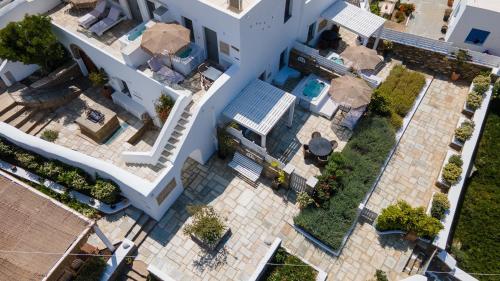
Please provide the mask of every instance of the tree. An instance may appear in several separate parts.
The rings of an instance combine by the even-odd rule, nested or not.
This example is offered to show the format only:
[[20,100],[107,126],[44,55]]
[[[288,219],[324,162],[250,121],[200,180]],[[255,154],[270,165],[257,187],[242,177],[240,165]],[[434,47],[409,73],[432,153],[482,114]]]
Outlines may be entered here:
[[43,73],[47,73],[60,64],[64,58],[65,54],[64,49],[57,39],[51,28],[51,17],[40,15],[27,15],[22,21],[9,23],[6,27],[0,30],[0,58],[12,61],[18,61],[27,64],[35,64],[39,65]]

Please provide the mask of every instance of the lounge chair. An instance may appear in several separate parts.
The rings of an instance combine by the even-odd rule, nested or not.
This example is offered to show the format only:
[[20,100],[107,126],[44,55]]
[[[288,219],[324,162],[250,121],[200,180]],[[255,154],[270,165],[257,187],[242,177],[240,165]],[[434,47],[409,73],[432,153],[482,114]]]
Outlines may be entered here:
[[316,131],[314,133],[313,131],[311,138],[314,138],[321,137],[321,133]]
[[93,25],[90,29],[91,32],[96,34],[97,36],[101,36],[107,31],[116,25],[124,19],[121,12],[118,8],[114,7],[111,7],[111,8],[107,16],[107,17]]
[[96,5],[95,9],[88,13],[78,19],[78,24],[82,27],[86,29],[88,29],[91,25],[95,23],[100,19],[104,17],[106,12],[107,2],[103,0]]
[[183,75],[171,69],[166,66],[163,66],[160,70],[156,72],[157,76],[159,76],[160,80],[169,84],[177,84],[181,83],[184,79]]
[[164,66],[161,61],[158,57],[154,56],[147,62],[149,67],[153,72],[157,72],[158,71]]

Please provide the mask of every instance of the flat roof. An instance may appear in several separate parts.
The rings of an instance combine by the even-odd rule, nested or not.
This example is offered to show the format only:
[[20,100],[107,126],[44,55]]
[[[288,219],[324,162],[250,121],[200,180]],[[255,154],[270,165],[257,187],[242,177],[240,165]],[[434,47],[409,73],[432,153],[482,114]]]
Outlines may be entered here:
[[353,5],[343,1],[337,1],[324,11],[321,15],[322,18],[329,20],[353,32],[366,37],[370,37],[385,24],[385,19],[359,7]]
[[467,5],[479,8],[500,12],[500,1],[496,0],[468,0],[467,3]]
[[294,106],[296,97],[295,96],[275,87],[270,84],[260,80],[255,80],[246,87],[225,109],[223,113],[226,117],[234,121],[258,134],[266,136],[277,123],[290,107]]
[[[90,226],[91,222],[63,207],[35,191],[10,180],[0,174],[0,249],[5,252],[0,252],[0,280],[40,280],[44,278],[64,255],[67,250]],[[8,253],[4,251],[31,252],[46,252],[59,254]]]

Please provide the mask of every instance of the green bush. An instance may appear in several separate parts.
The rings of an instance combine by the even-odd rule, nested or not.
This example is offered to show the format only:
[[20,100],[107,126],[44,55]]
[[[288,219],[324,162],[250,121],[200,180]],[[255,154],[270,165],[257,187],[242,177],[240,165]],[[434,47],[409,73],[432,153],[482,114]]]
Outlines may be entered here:
[[380,9],[378,5],[379,5],[379,1],[377,0],[370,2],[370,9],[371,13],[375,14],[376,15],[380,15]]
[[337,249],[341,244],[344,236],[350,228],[356,218],[357,210],[359,204],[375,181],[390,151],[395,143],[395,134],[394,130],[386,118],[374,116],[367,116],[360,120],[351,139],[341,153],[333,154],[319,179],[320,183],[327,181],[336,186],[333,195],[318,208],[309,207],[302,210],[294,219],[294,223],[332,248]]
[[92,197],[101,201],[108,204],[111,204],[115,202],[119,199],[119,188],[111,182],[100,179],[97,179],[95,184],[91,189],[91,193]]
[[474,91],[477,93],[482,95],[483,94],[488,90],[491,83],[491,79],[490,76],[482,75],[477,75],[473,80],[474,85],[473,90]]
[[58,181],[65,184],[68,188],[74,189],[78,191],[83,191],[88,192],[91,188],[91,187],[88,183],[86,177],[79,173],[80,172],[76,169],[71,169],[73,170],[64,171],[58,175]]
[[391,112],[389,120],[392,126],[397,130],[399,130],[403,125],[403,118],[399,115],[393,112]]
[[498,78],[494,85],[492,93],[492,98],[494,99],[498,99],[500,96],[500,78]]
[[162,93],[158,99],[155,104],[155,110],[158,115],[159,119],[163,122],[165,122],[168,118],[173,107],[175,103],[175,102],[172,97],[166,94]]
[[[307,266],[303,261],[296,257],[286,252],[286,250],[280,247],[273,258],[269,263],[276,264],[281,264],[276,266],[274,265],[268,265],[268,268],[260,280],[267,281],[312,281],[316,280],[317,272],[311,266]],[[285,266],[282,264],[286,264],[295,265],[295,266]],[[302,266],[296,266],[297,265],[304,265]]]
[[440,220],[444,218],[445,213],[449,210],[450,206],[450,203],[446,194],[440,193],[436,193],[433,197],[432,205],[431,210],[431,216],[435,218]]
[[75,281],[99,281],[106,267],[106,261],[101,257],[92,256],[87,259],[78,272],[78,274],[74,280]]
[[59,136],[59,132],[58,131],[50,130],[46,130],[42,133],[41,137],[42,139],[50,142],[54,142],[58,137]]
[[299,192],[296,200],[298,204],[300,209],[303,209],[307,207],[315,202],[313,198],[306,192]]
[[466,102],[467,107],[475,111],[476,110],[480,108],[482,103],[483,99],[482,95],[477,93],[473,91],[468,94]]
[[4,158],[2,159],[7,159],[12,157],[14,153],[14,151],[11,146],[4,142],[0,139],[0,157]]
[[377,281],[388,281],[388,279],[386,273],[384,271],[377,269],[375,274],[376,280]]
[[54,161],[47,161],[43,164],[45,165],[40,165],[40,166],[36,172],[40,176],[51,179],[57,179],[58,177],[64,170],[63,166],[61,164],[63,163],[58,163]]
[[401,23],[404,21],[405,21],[406,18],[404,13],[400,11],[396,11],[395,17],[396,21],[396,22]]
[[460,127],[455,130],[455,135],[456,139],[462,142],[465,142],[470,139],[474,131],[474,126],[475,128],[474,122],[470,121],[465,121],[461,123]]
[[29,170],[36,170],[38,169],[40,165],[39,163],[39,159],[35,156],[29,153],[22,151],[15,151],[14,156],[18,166],[26,167]]
[[463,163],[463,161],[460,155],[455,155],[457,154],[453,155],[449,158],[448,162],[456,165],[460,167],[462,167]]
[[[494,99],[490,105],[490,110],[487,117],[483,134],[479,143],[477,153],[474,164],[477,170],[467,183],[463,202],[457,210],[456,219],[456,228],[452,240],[452,253],[458,261],[458,267],[467,272],[479,272],[487,274],[497,273],[500,266],[500,251],[495,249],[500,249],[499,229],[500,225],[500,140],[500,99]],[[483,281],[498,281],[498,275],[484,275],[479,278]]]
[[442,179],[447,183],[451,185],[454,185],[458,183],[462,172],[462,167],[461,167],[454,163],[449,162],[444,166],[442,174]]
[[190,215],[192,215],[193,219],[191,223],[187,224],[183,231],[185,235],[192,235],[199,239],[204,243],[209,246],[213,246],[221,239],[224,234],[226,227],[222,219],[215,211],[212,206],[196,205],[187,206],[187,210]]
[[413,208],[405,201],[399,201],[395,204],[389,206],[383,210],[377,219],[376,228],[380,231],[400,230],[409,233],[414,233],[419,237],[431,239],[435,237],[443,227],[442,223],[437,219],[429,216],[425,214],[425,210],[421,207]]

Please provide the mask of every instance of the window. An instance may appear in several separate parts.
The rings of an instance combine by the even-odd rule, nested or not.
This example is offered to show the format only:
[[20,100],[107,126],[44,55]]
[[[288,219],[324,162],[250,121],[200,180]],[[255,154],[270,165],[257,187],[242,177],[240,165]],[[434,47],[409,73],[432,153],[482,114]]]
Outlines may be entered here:
[[313,23],[309,26],[307,38],[307,42],[305,43],[308,43],[313,39],[315,35],[316,23]]
[[184,22],[184,26],[190,30],[190,38],[191,42],[195,42],[195,37],[193,23],[191,19],[184,17],[182,17]]
[[284,19],[284,23],[285,23],[292,17],[291,10],[292,6],[291,8],[291,1],[293,0],[285,0],[285,6]]
[[226,55],[230,55],[230,45],[222,41],[220,41],[219,44],[219,48],[220,52]]
[[280,63],[279,68],[281,69],[286,66],[286,57],[287,49],[285,49],[280,55]]
[[485,42],[488,37],[490,33],[489,31],[486,31],[478,29],[473,28],[470,32],[465,41],[465,43],[467,43],[477,45],[481,45]]
[[266,71],[264,71],[264,72],[260,74],[259,79],[263,81],[265,81],[267,76],[266,73]]

